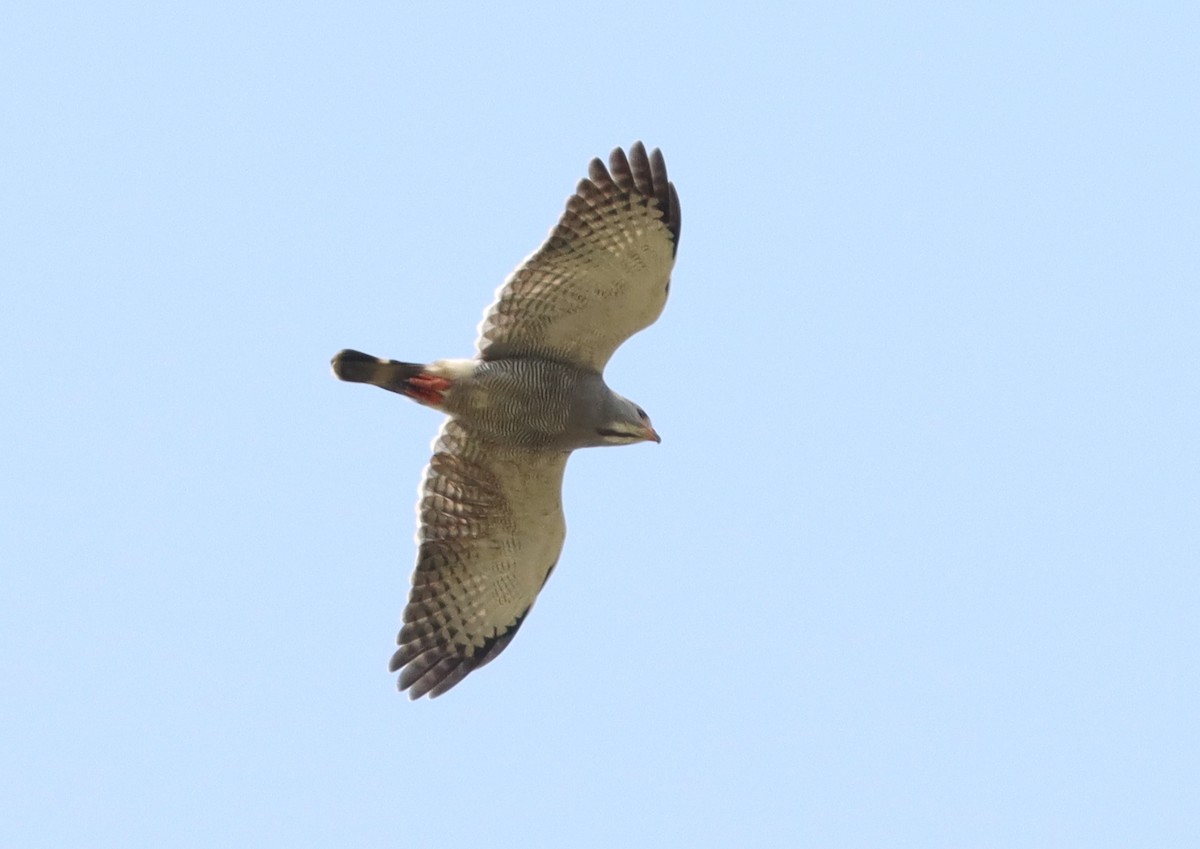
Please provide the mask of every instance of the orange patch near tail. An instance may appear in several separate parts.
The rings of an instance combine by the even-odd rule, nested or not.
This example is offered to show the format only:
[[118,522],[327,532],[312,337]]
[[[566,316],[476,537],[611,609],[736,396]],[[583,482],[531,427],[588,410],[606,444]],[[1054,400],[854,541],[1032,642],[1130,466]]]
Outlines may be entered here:
[[409,379],[405,383],[404,394],[420,403],[430,406],[439,407],[444,403],[444,394],[452,387],[452,382],[448,379],[423,372]]

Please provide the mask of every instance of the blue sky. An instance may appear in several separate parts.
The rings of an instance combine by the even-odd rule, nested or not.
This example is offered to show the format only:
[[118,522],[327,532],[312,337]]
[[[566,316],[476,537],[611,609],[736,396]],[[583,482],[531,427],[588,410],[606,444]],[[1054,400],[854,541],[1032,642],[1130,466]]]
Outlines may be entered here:
[[[1200,108],[1195,4],[645,4],[459,5],[11,3],[0,14],[0,335],[5,347],[0,465],[0,752],[1,843],[7,846],[1040,847],[1195,846],[1200,839],[1200,448]],[[566,479],[567,548],[520,636],[499,659],[440,700],[409,703],[385,672],[413,564],[413,500],[438,417],[395,396],[333,380],[327,359],[343,346],[408,360],[470,355],[479,317],[501,279],[544,238],[590,158],[638,139],[662,148],[683,205],[683,234],[667,312],[613,358],[608,382],[649,410],[664,443],[577,453]]]

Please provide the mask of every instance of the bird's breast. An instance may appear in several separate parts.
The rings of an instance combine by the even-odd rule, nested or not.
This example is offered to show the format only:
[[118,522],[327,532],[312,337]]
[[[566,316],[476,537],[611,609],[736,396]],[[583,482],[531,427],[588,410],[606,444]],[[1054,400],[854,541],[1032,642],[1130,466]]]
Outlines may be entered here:
[[568,425],[577,377],[572,368],[555,363],[533,359],[511,359],[483,363],[470,378],[460,381],[447,399],[445,410],[489,439],[528,448],[554,448],[561,442]]

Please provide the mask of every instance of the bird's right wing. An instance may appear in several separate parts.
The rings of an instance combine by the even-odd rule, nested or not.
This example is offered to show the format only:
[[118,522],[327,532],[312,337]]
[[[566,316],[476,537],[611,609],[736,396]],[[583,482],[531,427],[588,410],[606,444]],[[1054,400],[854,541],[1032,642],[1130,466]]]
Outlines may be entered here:
[[561,504],[561,485],[568,454],[503,448],[482,440],[453,418],[446,421],[434,444],[434,454],[425,473],[419,504],[418,556],[409,599],[390,669],[401,672],[398,686],[413,698],[439,696],[461,681],[468,673],[496,657],[511,641],[557,561],[566,533]]

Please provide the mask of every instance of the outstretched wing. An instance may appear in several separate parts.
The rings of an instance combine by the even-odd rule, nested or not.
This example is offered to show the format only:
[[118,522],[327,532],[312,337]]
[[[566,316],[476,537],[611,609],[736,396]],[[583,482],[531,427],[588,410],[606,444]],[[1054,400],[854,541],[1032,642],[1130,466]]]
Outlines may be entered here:
[[413,698],[441,695],[462,680],[468,673],[496,657],[512,640],[559,557],[566,532],[561,505],[561,486],[568,453],[523,451],[483,442],[455,419],[448,419],[435,442],[434,454],[426,471],[419,503],[418,557],[410,597],[389,669],[401,672],[398,686]]
[[664,307],[680,231],[679,201],[674,186],[668,181],[664,159],[656,148],[649,156],[641,142],[632,145],[628,158],[619,147],[611,153],[609,168],[595,158],[546,243],[511,274],[484,316],[477,345],[481,359],[493,360],[522,355],[541,356],[601,371],[622,341],[655,321]]

